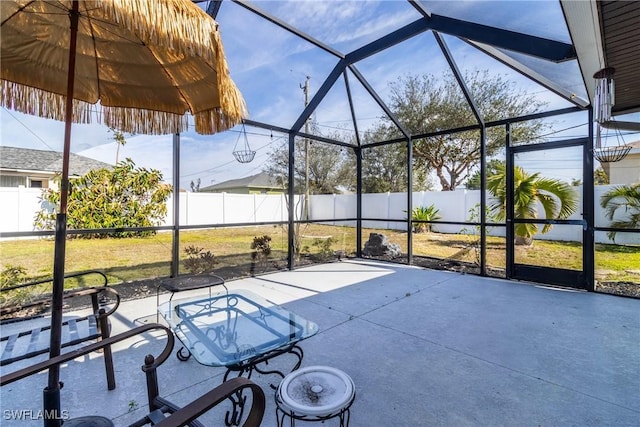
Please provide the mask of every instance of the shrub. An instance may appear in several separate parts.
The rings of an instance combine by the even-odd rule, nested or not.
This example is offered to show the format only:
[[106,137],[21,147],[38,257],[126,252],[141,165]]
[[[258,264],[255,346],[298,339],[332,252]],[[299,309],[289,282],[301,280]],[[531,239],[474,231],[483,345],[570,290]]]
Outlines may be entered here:
[[[159,225],[167,213],[166,202],[171,192],[171,186],[162,182],[162,173],[156,170],[137,167],[130,158],[120,162],[111,170],[105,168],[93,170],[70,183],[67,224],[69,229],[123,228],[138,227],[149,227]],[[42,230],[51,230],[55,229],[56,215],[55,210],[49,207],[58,205],[60,198],[60,190],[44,189],[41,197],[43,208],[36,215],[34,228]],[[155,231],[139,231],[135,232],[118,232],[83,234],[75,236],[82,238],[96,238],[115,237],[120,238],[152,235]]]
[[325,260],[334,256],[334,252],[332,248],[331,249],[332,244],[337,242],[337,239],[330,237],[326,238],[314,238],[313,243],[312,241],[312,246],[319,249],[318,255],[321,260]]
[[202,248],[194,246],[186,246],[185,251],[188,257],[184,262],[184,267],[192,274],[200,274],[212,271],[216,263],[215,257],[213,253],[209,251],[206,251]]
[[[0,273],[0,288],[4,288],[22,284],[27,282],[28,278],[25,267],[19,266],[5,265]],[[31,299],[33,293],[33,289],[24,288],[0,293],[0,304],[7,305],[19,305]]]
[[253,255],[254,253],[256,257],[260,257],[265,259],[270,256],[271,252],[271,248],[270,243],[272,239],[269,235],[264,235],[260,237],[254,237],[250,248],[254,250]]
[[[427,207],[423,206],[417,207],[412,210],[412,221],[436,221],[442,218],[441,217],[438,213],[439,213],[439,209],[435,208],[435,204],[432,204]],[[431,232],[431,224],[425,223],[417,223],[413,222],[413,233],[427,232]]]
[[252,256],[251,273],[253,274],[255,267],[256,262],[264,267],[266,264],[266,262],[271,253],[271,248],[270,243],[272,239],[269,235],[264,235],[259,237],[254,237],[251,246],[252,251],[253,249]]

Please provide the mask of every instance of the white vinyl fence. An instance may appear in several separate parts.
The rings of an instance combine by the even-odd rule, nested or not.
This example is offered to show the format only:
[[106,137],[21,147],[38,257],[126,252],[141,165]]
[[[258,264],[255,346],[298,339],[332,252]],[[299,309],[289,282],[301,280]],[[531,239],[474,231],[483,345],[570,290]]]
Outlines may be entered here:
[[[223,193],[200,193],[182,192],[180,196],[180,225],[192,225],[254,223],[288,220],[285,195],[250,195]],[[36,213],[41,207],[40,189],[20,188],[0,188],[0,232],[34,231],[33,223]],[[414,207],[435,205],[443,221],[458,222],[470,221],[470,211],[480,203],[480,190],[457,190],[452,192],[416,192],[412,193]],[[362,212],[363,218],[376,218],[384,221],[362,221],[364,227],[406,230],[406,223],[387,221],[383,219],[405,220],[407,216],[406,209],[406,193],[363,194]],[[343,195],[318,195],[310,197],[310,215],[312,220],[323,220],[330,224],[332,220],[356,217],[356,194]],[[563,225],[554,227],[549,233],[536,236],[536,239],[571,241],[581,241],[582,225]],[[604,216],[604,211],[598,203],[602,194],[612,186],[596,186],[595,191],[595,225],[601,227],[607,227],[609,222]],[[616,244],[640,244],[640,233],[617,233]],[[462,229],[473,230],[472,226],[441,224],[433,227],[434,232],[449,233],[459,233]],[[171,197],[168,202],[168,214],[163,225],[171,225],[173,204]],[[597,232],[596,242],[611,243],[604,232]],[[504,227],[494,227],[488,231],[493,235],[504,235]],[[581,220],[582,202],[570,219]],[[336,225],[355,226],[355,221],[339,221]],[[620,211],[617,218],[623,218],[627,213]],[[296,203],[298,214],[301,209],[300,203]],[[581,187],[575,187],[581,194]]]
[[[254,223],[278,221],[287,221],[288,217],[285,195],[272,195],[217,193],[203,193],[181,192],[180,197],[180,210],[179,221],[181,225],[227,224],[236,223]],[[173,209],[173,202],[171,197],[168,202],[168,214],[164,225],[172,225]]]

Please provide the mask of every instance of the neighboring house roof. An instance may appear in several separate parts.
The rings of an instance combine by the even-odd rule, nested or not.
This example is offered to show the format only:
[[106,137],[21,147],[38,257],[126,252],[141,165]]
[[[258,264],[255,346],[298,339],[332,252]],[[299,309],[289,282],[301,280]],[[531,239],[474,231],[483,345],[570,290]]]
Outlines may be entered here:
[[[62,169],[62,159],[63,153],[59,152],[44,150],[29,149],[14,147],[0,146],[0,170],[17,171],[30,171],[59,173]],[[70,167],[69,174],[75,176],[80,176],[85,174],[91,170],[105,168],[112,168],[112,165],[96,160],[72,153],[70,155]]]
[[258,188],[279,189],[281,188],[272,177],[262,171],[261,173],[243,178],[225,181],[220,183],[205,187],[200,189],[201,192],[221,191],[226,189],[247,188]]

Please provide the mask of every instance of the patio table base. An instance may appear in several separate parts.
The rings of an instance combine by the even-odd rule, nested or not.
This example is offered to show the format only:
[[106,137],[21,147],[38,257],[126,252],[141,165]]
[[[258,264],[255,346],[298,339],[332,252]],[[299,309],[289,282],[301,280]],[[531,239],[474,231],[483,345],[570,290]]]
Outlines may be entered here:
[[[237,372],[236,377],[242,377],[245,373],[248,380],[254,371],[264,375],[276,374],[285,379],[285,374],[277,370],[267,370],[259,367],[258,364],[263,363],[267,366],[270,359],[285,354],[292,354],[297,357],[297,361],[291,370],[291,373],[300,367],[304,354],[302,348],[294,344],[284,349],[276,350],[261,356],[248,362],[235,365],[228,366],[225,374],[223,378],[223,382],[227,382],[229,375],[233,372]],[[245,400],[239,392],[234,396],[230,396],[229,399],[232,403],[232,409],[228,411],[225,417],[225,422],[226,426],[238,425],[242,418]],[[269,385],[275,390],[278,388],[273,384]]]

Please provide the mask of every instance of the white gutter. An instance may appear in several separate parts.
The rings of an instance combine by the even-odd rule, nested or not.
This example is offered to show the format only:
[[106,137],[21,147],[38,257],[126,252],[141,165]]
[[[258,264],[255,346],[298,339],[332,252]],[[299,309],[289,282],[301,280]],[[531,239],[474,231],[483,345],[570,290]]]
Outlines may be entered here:
[[580,1],[572,0],[560,0],[561,5],[573,45],[576,51],[578,62],[591,104],[593,105],[595,94],[595,82],[593,75],[598,71],[606,67],[600,22],[596,1],[592,0],[584,0]]

